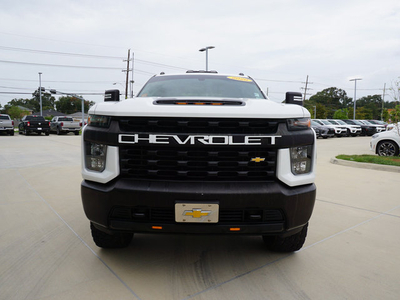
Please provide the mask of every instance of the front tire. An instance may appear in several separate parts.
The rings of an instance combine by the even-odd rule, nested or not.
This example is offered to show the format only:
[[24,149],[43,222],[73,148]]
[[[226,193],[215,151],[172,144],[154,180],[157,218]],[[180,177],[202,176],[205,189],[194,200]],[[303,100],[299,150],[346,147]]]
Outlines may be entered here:
[[98,247],[105,248],[123,248],[128,247],[131,242],[133,237],[133,233],[120,233],[108,234],[98,229],[91,222],[90,226],[93,239],[95,243]]
[[277,252],[293,252],[301,249],[305,241],[307,235],[308,223],[302,228],[301,231],[293,235],[285,237],[275,236],[270,236],[264,235],[263,240],[269,250]]
[[377,154],[380,156],[398,156],[399,154],[399,148],[397,144],[395,142],[391,141],[383,141],[379,143],[377,147]]

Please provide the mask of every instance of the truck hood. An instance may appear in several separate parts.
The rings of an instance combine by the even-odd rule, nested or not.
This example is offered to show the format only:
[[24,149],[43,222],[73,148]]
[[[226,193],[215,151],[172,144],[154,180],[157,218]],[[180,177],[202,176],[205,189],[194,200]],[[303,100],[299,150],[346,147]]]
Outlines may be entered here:
[[[139,97],[117,102],[107,102],[99,103],[90,108],[89,114],[112,116],[144,116],[167,117],[195,117],[244,118],[273,118],[277,119],[286,118],[297,118],[310,117],[309,111],[303,107],[298,105],[292,104],[277,103],[266,99],[224,99],[222,100],[242,101],[243,105],[234,106],[232,105],[187,105],[165,104],[156,104],[155,101],[165,98],[153,98]],[[197,96],[196,100],[209,101],[220,101],[220,98],[198,98]],[[188,98],[173,98],[177,100],[183,100]]]

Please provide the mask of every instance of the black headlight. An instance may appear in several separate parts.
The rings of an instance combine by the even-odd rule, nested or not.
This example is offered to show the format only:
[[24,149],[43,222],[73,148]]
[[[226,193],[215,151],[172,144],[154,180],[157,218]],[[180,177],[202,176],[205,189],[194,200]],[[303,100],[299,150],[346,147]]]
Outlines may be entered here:
[[288,130],[292,131],[297,130],[304,130],[310,128],[311,128],[311,122],[310,118],[295,118],[293,119],[288,119],[287,122]]
[[88,125],[91,126],[104,128],[108,128],[110,126],[111,118],[110,116],[93,115],[89,115],[88,121]]

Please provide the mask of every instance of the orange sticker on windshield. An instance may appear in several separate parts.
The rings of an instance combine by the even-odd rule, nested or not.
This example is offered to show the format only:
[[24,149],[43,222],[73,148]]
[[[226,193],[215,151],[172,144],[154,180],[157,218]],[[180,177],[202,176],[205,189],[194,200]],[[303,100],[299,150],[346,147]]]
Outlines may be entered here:
[[234,80],[249,82],[252,82],[252,80],[248,78],[238,77],[231,76],[226,78]]

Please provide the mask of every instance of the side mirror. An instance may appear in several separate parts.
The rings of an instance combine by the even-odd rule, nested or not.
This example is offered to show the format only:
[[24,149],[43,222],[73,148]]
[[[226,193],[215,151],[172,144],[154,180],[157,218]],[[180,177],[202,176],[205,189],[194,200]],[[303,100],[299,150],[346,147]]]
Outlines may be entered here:
[[302,94],[298,92],[287,92],[286,94],[285,103],[290,104],[295,104],[303,106]]
[[105,93],[104,100],[105,102],[110,101],[118,102],[120,97],[120,91],[116,89],[112,90],[106,90]]

